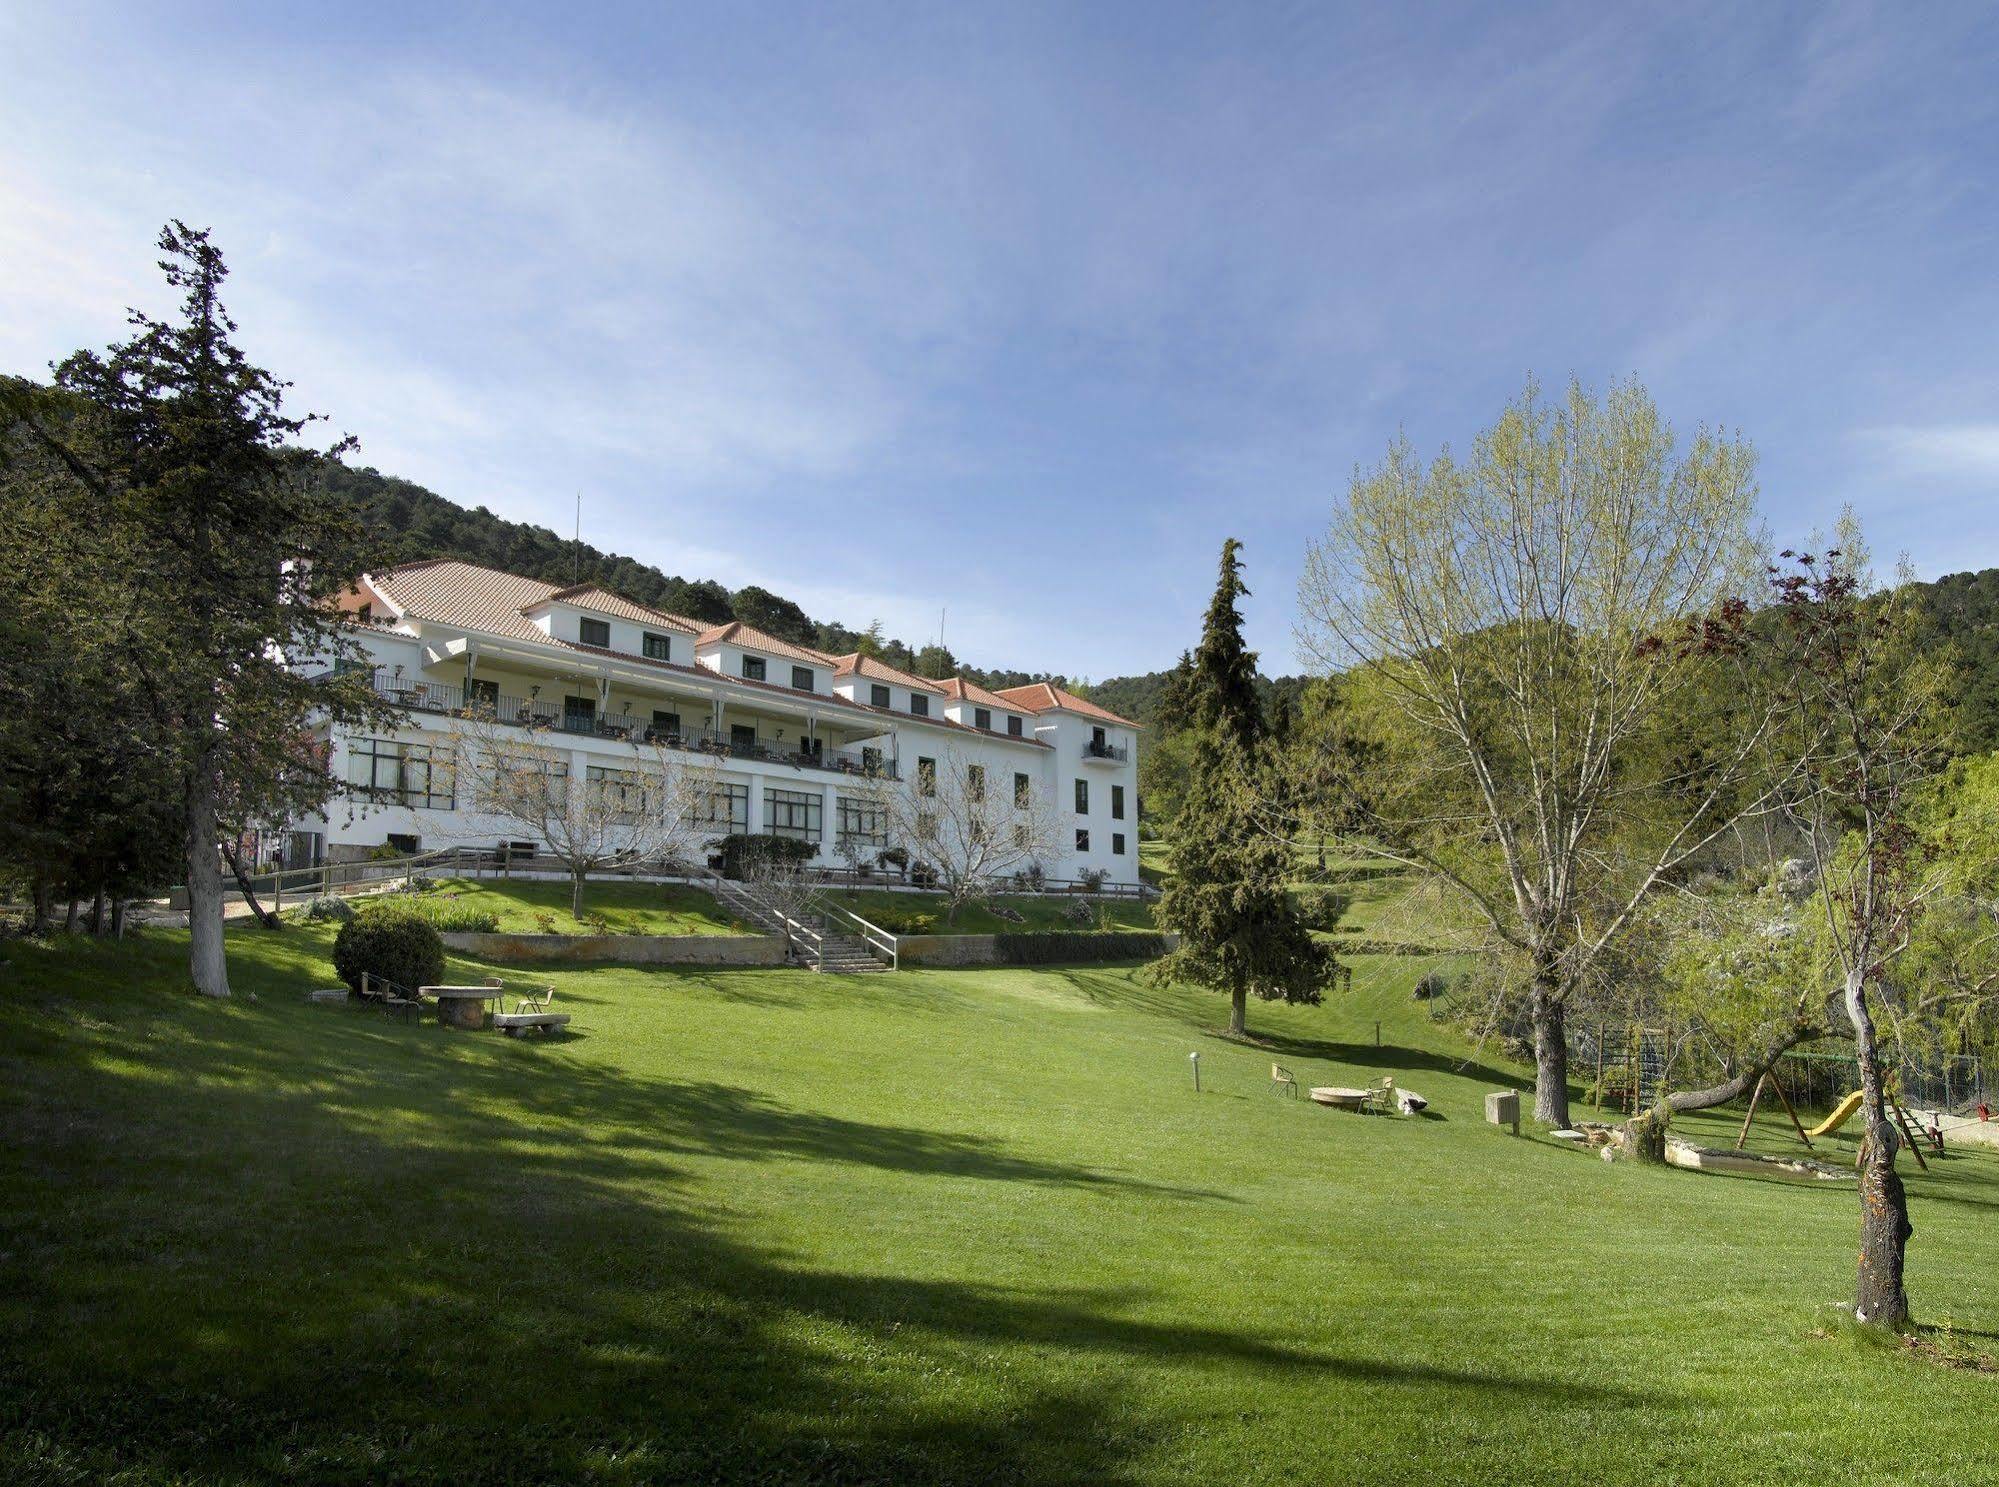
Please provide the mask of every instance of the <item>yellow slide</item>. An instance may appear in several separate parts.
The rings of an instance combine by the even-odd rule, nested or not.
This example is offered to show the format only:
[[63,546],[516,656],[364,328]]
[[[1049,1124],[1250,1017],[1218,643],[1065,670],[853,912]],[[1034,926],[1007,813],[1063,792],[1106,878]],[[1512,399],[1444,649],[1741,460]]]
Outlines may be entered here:
[[1819,1138],[1830,1134],[1844,1124],[1861,1104],[1863,1096],[1859,1090],[1846,1096],[1832,1112],[1817,1126],[1808,1133],[1813,1138]]

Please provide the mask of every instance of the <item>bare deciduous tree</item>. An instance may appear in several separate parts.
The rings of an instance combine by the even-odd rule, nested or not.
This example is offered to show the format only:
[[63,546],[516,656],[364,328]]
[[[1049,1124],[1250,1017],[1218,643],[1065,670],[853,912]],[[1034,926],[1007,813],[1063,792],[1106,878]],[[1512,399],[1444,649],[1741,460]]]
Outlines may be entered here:
[[584,779],[572,779],[572,751],[554,744],[544,731],[513,728],[489,717],[473,716],[457,724],[453,752],[456,791],[467,809],[490,820],[495,830],[530,838],[561,862],[571,878],[571,914],[580,919],[588,873],[619,864],[681,859],[702,833],[701,812],[715,785],[716,766],[660,744],[630,741],[616,763],[587,766]]
[[[1362,765],[1337,777],[1334,818],[1360,850],[1417,867],[1456,890],[1525,964],[1537,1062],[1536,1119],[1568,1123],[1565,1002],[1651,893],[1766,794],[1752,783],[1776,706],[1756,707],[1713,686],[1710,627],[1739,625],[1756,570],[1754,455],[1744,442],[1702,431],[1683,450],[1641,387],[1618,385],[1601,402],[1574,384],[1551,405],[1532,384],[1459,463],[1447,451],[1425,468],[1405,441],[1377,469],[1357,473],[1302,575],[1300,639],[1307,656],[1341,678],[1347,749]],[[1727,723],[1699,750],[1682,749],[1683,710],[1695,695],[1726,701]]]
[[897,789],[880,781],[871,786],[886,812],[894,841],[935,877],[946,898],[946,924],[951,924],[964,905],[987,900],[1021,874],[1056,857],[1060,831],[1052,804],[1029,776],[989,778],[987,767],[947,748],[930,768],[919,765],[917,777]]

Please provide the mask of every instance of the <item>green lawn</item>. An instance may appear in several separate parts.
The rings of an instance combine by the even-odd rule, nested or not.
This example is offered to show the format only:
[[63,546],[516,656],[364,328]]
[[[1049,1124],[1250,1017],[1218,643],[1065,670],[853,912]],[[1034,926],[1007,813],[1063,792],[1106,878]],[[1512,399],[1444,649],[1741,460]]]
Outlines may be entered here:
[[[710,892],[682,885],[627,882],[590,882],[586,887],[585,916],[601,915],[612,932],[663,935],[732,934],[754,932],[721,909]],[[570,885],[565,881],[444,878],[430,897],[456,896],[457,903],[497,913],[501,932],[532,933],[538,931],[537,914],[553,916],[555,933],[587,933],[589,928],[570,915]]]
[[[1480,1097],[1520,1072],[1477,1065],[1407,998],[1418,960],[1358,959],[1354,993],[1321,1009],[1252,1006],[1263,1049],[1215,1038],[1219,1000],[1149,987],[1128,970],[928,972],[850,979],[795,973],[554,972],[577,1036],[537,1045],[301,1003],[302,989],[329,981],[324,928],[231,932],[236,981],[260,999],[212,1005],[181,991],[177,935],[119,949],[6,944],[0,972],[0,1480],[28,1483],[502,1482],[1289,1483],[1975,1483],[1999,1480],[1999,1379],[1820,1334],[1850,1287],[1856,1218],[1852,1191],[1618,1165],[1483,1125]],[[1919,1313],[1999,1351],[1999,1157],[1980,1153],[1909,1174],[1917,1230],[1909,1281]],[[1272,1097],[1273,1055],[1310,1085],[1390,1071],[1434,1100],[1435,1119],[1366,1119]]]
[[[944,900],[936,895],[875,890],[841,890],[827,893],[828,898],[889,929],[915,915],[929,915],[936,921],[931,933],[979,934],[1093,928],[1070,921],[1065,915],[1082,901],[1080,897],[1040,896],[999,897],[993,903],[1021,916],[1018,920],[1006,918],[979,904],[962,907],[952,925],[946,926]],[[1110,928],[1120,930],[1153,930],[1152,904],[1135,900],[1106,899],[1093,902],[1092,913],[1100,911]]]

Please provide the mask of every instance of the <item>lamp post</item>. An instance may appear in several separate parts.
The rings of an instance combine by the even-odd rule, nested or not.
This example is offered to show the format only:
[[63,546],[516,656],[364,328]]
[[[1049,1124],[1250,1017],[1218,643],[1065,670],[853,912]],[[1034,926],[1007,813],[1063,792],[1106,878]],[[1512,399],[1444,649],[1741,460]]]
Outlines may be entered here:
[[1192,1071],[1194,1091],[1198,1093],[1200,1089],[1200,1055],[1197,1050],[1189,1054]]

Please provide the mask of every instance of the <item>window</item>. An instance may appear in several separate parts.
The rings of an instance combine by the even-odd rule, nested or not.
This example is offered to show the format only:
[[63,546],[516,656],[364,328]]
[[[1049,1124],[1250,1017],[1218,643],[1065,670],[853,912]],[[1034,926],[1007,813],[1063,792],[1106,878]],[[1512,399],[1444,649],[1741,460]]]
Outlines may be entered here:
[[733,724],[730,730],[730,745],[732,752],[740,754],[751,754],[756,750],[757,738],[755,725]]
[[1075,832],[1075,850],[1079,853],[1087,853],[1090,849],[1090,834],[1088,829],[1079,828]]
[[991,731],[991,714],[989,709],[983,708],[977,708],[974,712],[974,725],[981,730]]
[[566,801],[569,766],[566,759],[535,752],[507,750],[495,753],[491,758],[491,767],[496,776],[509,776],[513,778],[504,788],[504,793],[528,805],[530,814],[561,809]]
[[690,812],[690,822],[697,826],[711,826],[719,828],[721,834],[739,834],[748,831],[748,808],[749,786],[740,784],[721,784],[712,787],[704,800],[697,801]]
[[814,672],[810,667],[800,666],[793,666],[791,673],[791,685],[793,689],[810,692],[814,690]]
[[564,696],[563,727],[567,731],[586,732],[593,731],[595,716],[595,698],[580,696]]
[[1114,855],[1126,855],[1126,839],[1124,833],[1112,833],[1112,851]]
[[361,738],[351,740],[348,750],[348,785],[351,792],[384,803],[436,809],[452,809],[456,806],[448,751],[428,745],[403,743],[391,739]]
[[869,775],[878,775],[883,772],[884,758],[882,750],[878,747],[864,745],[861,751],[863,772]]
[[767,787],[765,791],[765,830],[770,835],[800,841],[817,842],[821,839],[823,797],[818,791],[806,792]]
[[499,706],[498,684],[495,680],[476,679],[468,683],[466,691],[467,703],[474,709],[497,713]]
[[746,679],[757,681],[765,681],[767,671],[766,662],[764,658],[745,655],[742,659],[742,676]]
[[682,732],[681,715],[676,711],[661,710],[657,709],[652,712],[652,732],[656,739],[678,739]]
[[927,695],[911,691],[909,712],[916,716],[929,716],[929,699]]
[[1031,835],[1029,825],[1024,822],[1016,822],[1012,829],[1012,835],[1014,846],[1017,850],[1024,852],[1031,850]]
[[1013,795],[1014,805],[1018,808],[1027,808],[1031,802],[1031,777],[1025,773],[1016,772],[1013,777]]
[[1078,778],[1074,782],[1074,808],[1076,813],[1087,815],[1089,811],[1089,795],[1088,780]]
[[870,701],[872,706],[885,709],[890,708],[892,703],[891,689],[885,684],[872,684],[870,690]]
[[968,765],[966,769],[966,794],[968,799],[974,803],[983,802],[985,797],[986,771],[983,765]]
[[604,800],[611,809],[615,820],[623,822],[637,821],[648,810],[648,792],[645,778],[640,772],[609,767],[589,766],[587,770],[588,787],[592,796]]
[[580,640],[585,645],[608,649],[610,642],[610,628],[607,621],[584,618],[580,622]]
[[1007,731],[1010,736],[1019,737],[1023,735],[1023,720],[1017,715],[1008,715],[1007,720]]
[[844,843],[856,843],[879,849],[888,846],[887,811],[880,801],[840,794],[837,798],[837,838]]
[[386,834],[385,839],[386,845],[393,850],[404,855],[417,855],[421,849],[421,839],[418,835],[391,832]]
[[1125,816],[1125,798],[1124,785],[1114,783],[1111,787],[1111,798],[1110,813],[1112,818],[1116,820],[1123,820]]
[[937,792],[936,763],[935,758],[919,757],[917,761],[917,782],[919,794],[926,797],[934,797]]
[[645,632],[642,637],[642,654],[647,659],[666,661],[671,660],[671,636],[652,632]]

